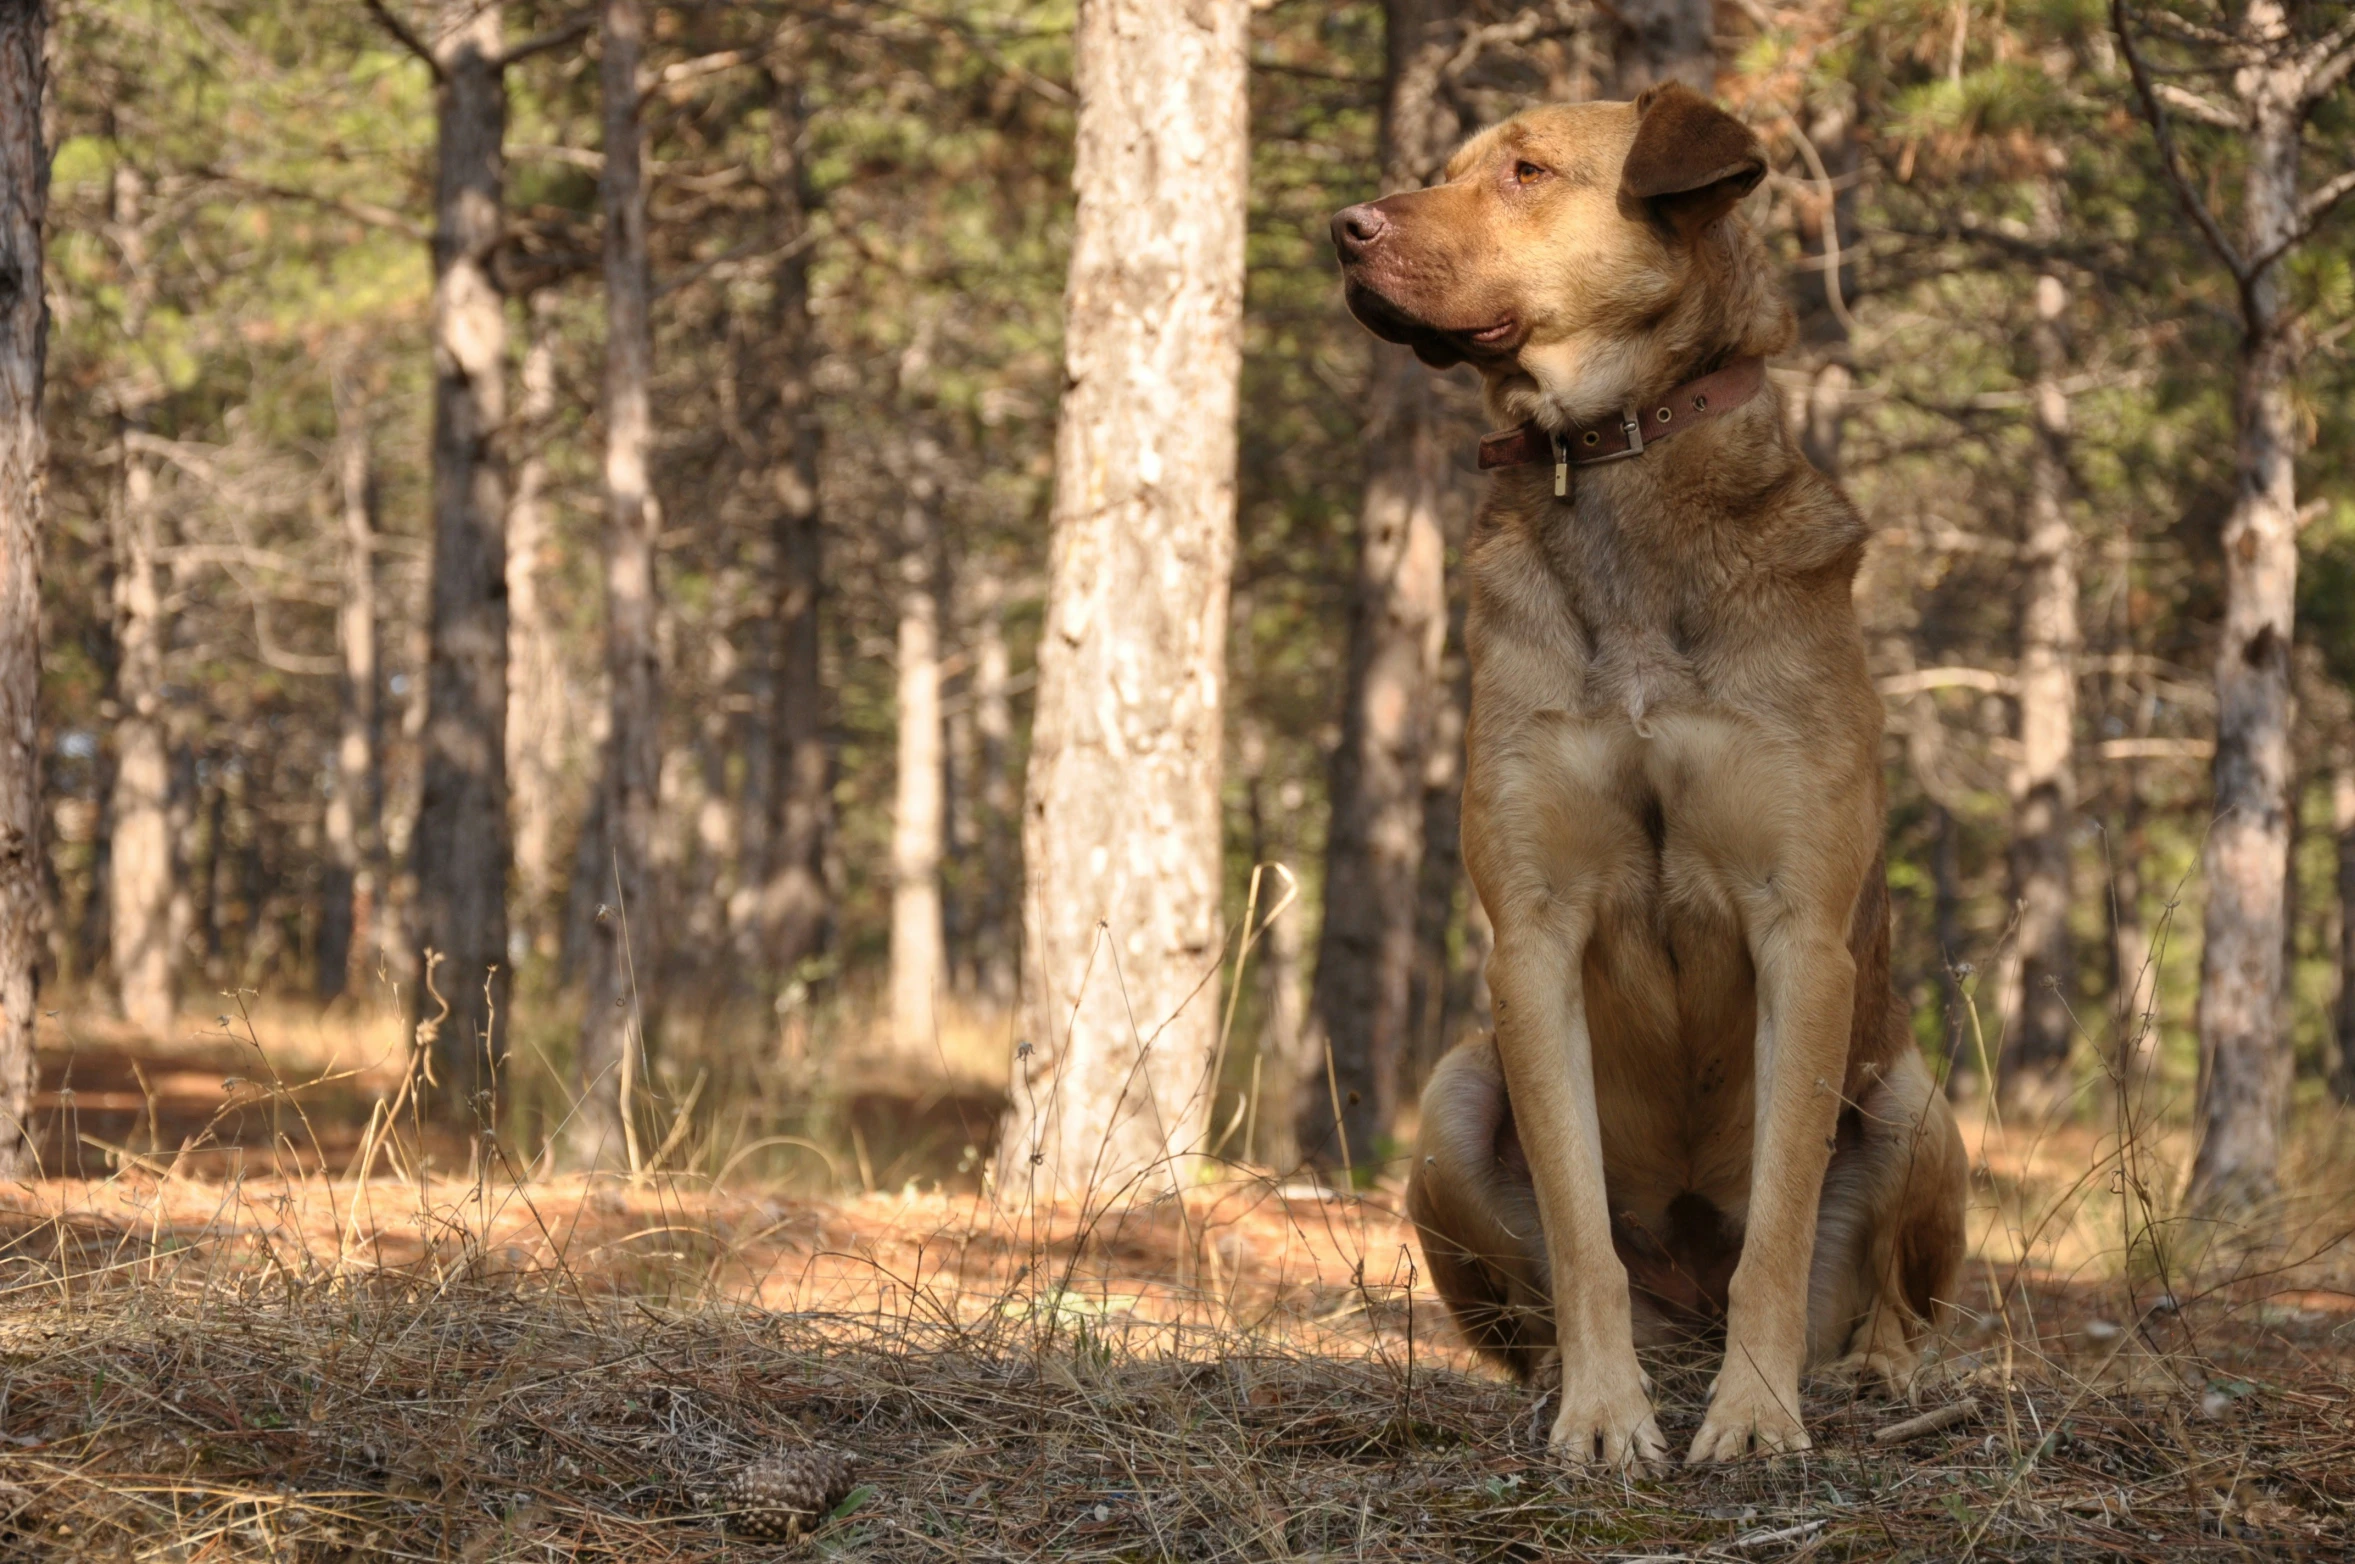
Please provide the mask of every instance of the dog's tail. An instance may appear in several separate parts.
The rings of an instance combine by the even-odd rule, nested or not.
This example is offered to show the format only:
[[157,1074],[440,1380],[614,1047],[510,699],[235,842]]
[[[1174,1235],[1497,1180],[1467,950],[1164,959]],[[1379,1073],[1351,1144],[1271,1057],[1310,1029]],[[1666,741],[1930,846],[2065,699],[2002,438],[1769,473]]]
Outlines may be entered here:
[[1422,1094],[1420,1135],[1407,1195],[1407,1209],[1417,1228],[1431,1279],[1469,1343],[1526,1382],[1538,1374],[1555,1351],[1547,1250],[1531,1177],[1519,1143],[1494,1041],[1485,1037],[1457,1047],[1442,1060]]

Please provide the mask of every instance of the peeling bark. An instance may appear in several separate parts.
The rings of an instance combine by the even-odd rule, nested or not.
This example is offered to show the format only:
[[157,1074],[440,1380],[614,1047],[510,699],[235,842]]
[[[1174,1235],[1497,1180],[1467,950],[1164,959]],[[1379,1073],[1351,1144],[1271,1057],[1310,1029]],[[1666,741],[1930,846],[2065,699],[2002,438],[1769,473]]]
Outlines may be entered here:
[[1181,1160],[1201,1141],[1218,1008],[1204,980],[1220,962],[1220,788],[1227,598],[1233,551],[1246,194],[1248,0],[1201,0],[1178,11],[1153,0],[1081,0],[1077,29],[1076,212],[1066,311],[1066,386],[1058,426],[1047,607],[1025,811],[1025,1011],[997,1187],[1005,1200],[1152,1194],[1178,1186]]

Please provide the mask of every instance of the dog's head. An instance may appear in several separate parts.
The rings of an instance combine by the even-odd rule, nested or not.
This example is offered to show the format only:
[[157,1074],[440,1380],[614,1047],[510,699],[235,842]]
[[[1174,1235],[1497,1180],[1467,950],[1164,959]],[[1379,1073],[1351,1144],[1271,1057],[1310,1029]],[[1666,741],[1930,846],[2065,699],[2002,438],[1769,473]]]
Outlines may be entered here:
[[1345,209],[1331,221],[1350,309],[1365,326],[1438,368],[1469,360],[1494,380],[1527,375],[1540,392],[1575,402],[1578,386],[1600,394],[1612,357],[1629,358],[1640,340],[1657,333],[1700,275],[1724,282],[1725,261],[1755,244],[1728,215],[1766,173],[1764,151],[1750,129],[1684,85],[1670,82],[1633,101],[1551,106],[1524,113],[1471,139],[1447,165],[1445,183]]

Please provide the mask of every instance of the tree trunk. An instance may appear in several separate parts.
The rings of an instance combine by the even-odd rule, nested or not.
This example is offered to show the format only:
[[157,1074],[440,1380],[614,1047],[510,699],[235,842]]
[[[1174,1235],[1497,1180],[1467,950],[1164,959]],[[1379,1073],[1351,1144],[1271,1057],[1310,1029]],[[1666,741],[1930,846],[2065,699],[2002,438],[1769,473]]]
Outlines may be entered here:
[[[772,747],[767,867],[761,914],[768,962],[782,985],[824,944],[832,901],[825,865],[832,828],[832,767],[824,729],[820,621],[824,561],[819,475],[823,429],[813,383],[819,347],[810,308],[810,247],[796,241],[778,265],[772,284],[771,350],[776,354],[775,385],[764,435],[772,509],[775,645],[769,730]],[[771,200],[779,206],[779,231],[799,241],[806,236],[812,201],[806,159],[799,144],[804,122],[801,85],[777,73],[770,80],[776,127],[771,145],[781,164],[771,178]]]
[[157,577],[157,509],[149,460],[125,444],[114,518],[116,561],[116,768],[111,804],[108,900],[112,965],[122,1015],[141,1031],[159,1039],[171,1035],[178,1010],[174,955],[169,936],[175,858],[169,822],[170,769],[163,705],[163,608]]
[[2136,1103],[2148,1082],[2158,1053],[2157,1021],[2154,1013],[2156,976],[2151,959],[2150,934],[2142,916],[2143,860],[2147,849],[2141,766],[2129,762],[2122,767],[2119,783],[2124,795],[2118,825],[2110,844],[2112,961],[2113,965],[2113,1064],[2124,1103]]
[[1014,734],[1009,653],[1003,632],[1005,596],[1002,582],[986,577],[977,605],[976,646],[972,693],[979,752],[975,788],[978,798],[980,881],[973,942],[976,989],[980,997],[996,1006],[1008,1005],[1015,996],[1020,863],[1016,850],[1020,825],[1012,756]]
[[[1298,907],[1270,921],[1253,956],[1262,1011],[1252,1080],[1259,1099],[1247,1105],[1245,1133],[1235,1150],[1245,1160],[1287,1175],[1300,1168],[1303,1161],[1293,1103],[1294,1084],[1307,1082],[1304,1044],[1308,1030],[1305,974],[1301,971],[1304,940]],[[1278,814],[1268,808],[1265,731],[1259,722],[1246,717],[1239,725],[1237,755],[1248,822],[1251,859],[1255,865],[1284,860],[1290,850],[1289,834],[1270,828]],[[1267,920],[1270,881],[1263,881],[1261,919]],[[1247,603],[1236,614],[1237,623],[1250,622]],[[1286,808],[1279,817],[1289,821],[1293,812]]]
[[340,715],[335,784],[326,809],[325,830],[329,857],[316,954],[316,989],[321,1000],[332,1000],[363,975],[369,946],[373,941],[378,892],[382,787],[377,762],[380,740],[375,579],[375,491],[368,432],[358,409],[347,396],[338,398],[338,458],[343,529],[343,579],[338,608],[337,637],[342,664]]
[[1800,238],[1803,256],[1795,283],[1805,353],[1811,358],[1809,386],[1801,406],[1800,446],[1810,462],[1835,480],[1841,475],[1846,420],[1853,383],[1853,351],[1849,301],[1855,290],[1854,254],[1858,228],[1855,211],[1861,187],[1862,160],[1853,99],[1842,94],[1811,105],[1806,133],[1830,189],[1817,185],[1800,198]]
[[1420,1089],[1457,1034],[1464,989],[1456,946],[1459,894],[1467,888],[1461,853],[1461,799],[1464,719],[1468,708],[1468,666],[1461,650],[1461,610],[1449,614],[1450,651],[1435,689],[1421,800],[1423,853],[1417,876],[1413,966],[1409,997],[1409,1031],[1401,1092]]
[[1202,0],[1176,11],[1154,0],[1080,0],[1077,29],[1076,215],[1066,308],[1066,386],[1058,427],[1047,607],[1025,811],[1025,1018],[998,1185],[1008,1200],[1172,1189],[1201,1135],[1218,1011],[1203,980],[1220,959],[1220,783],[1227,596],[1232,563],[1247,171],[1248,0]]
[[[1442,416],[1432,377],[1406,349],[1386,344],[1374,348],[1373,407],[1361,446],[1366,472],[1339,745],[1331,759],[1324,901],[1302,1078],[1294,1084],[1298,1141],[1309,1157],[1329,1168],[1372,1166],[1394,1123],[1412,1019],[1419,878],[1423,860],[1425,775],[1446,629],[1445,512],[1462,485],[1450,448],[1460,433]],[[1444,162],[1465,129],[1440,92],[1438,65],[1458,44],[1460,7],[1448,0],[1391,0],[1386,6],[1387,74],[1381,151],[1385,192],[1422,187]]]
[[[108,887],[111,962],[121,1014],[138,1029],[157,1039],[170,1036],[177,1014],[176,970],[169,926],[176,854],[169,822],[170,774],[164,703],[163,651],[167,632],[158,578],[159,519],[151,458],[139,445],[158,386],[141,374],[115,388],[119,475],[110,510],[115,602],[115,781],[110,796]],[[124,272],[122,327],[126,342],[140,341],[154,287],[146,256],[145,180],[127,161],[117,164],[109,192],[110,225]]]
[[555,911],[559,801],[571,728],[558,629],[541,592],[541,569],[554,544],[546,497],[547,451],[558,402],[554,359],[557,298],[552,289],[533,291],[527,305],[529,333],[522,361],[515,486],[507,518],[508,657],[507,760],[510,775],[517,907],[526,937],[522,946],[537,956],[553,955],[557,937]]
[[661,516],[649,483],[651,342],[638,71],[644,40],[640,0],[602,0],[602,39],[604,267],[608,321],[605,392],[606,602],[610,715],[602,778],[604,850],[598,877],[611,896],[594,925],[579,1059],[581,1104],[574,1137],[577,1159],[593,1166],[627,1158],[634,1173],[640,1163],[631,1108],[621,1094],[627,1081],[643,1078],[643,1023],[635,972],[653,967],[651,869],[661,770],[655,545]]
[[[2207,894],[2197,1028],[2200,1046],[2199,1137],[2189,1192],[2193,1207],[2221,1215],[2245,1210],[2275,1193],[2290,1060],[2276,1021],[2282,970],[2291,704],[2289,679],[2298,556],[2294,461],[2302,434],[2293,389],[2299,355],[2296,323],[2283,317],[2278,260],[2243,289],[2244,335],[2235,396],[2237,491],[2222,533],[2226,607],[2216,658],[2217,742],[2213,770],[2215,820],[2202,851]],[[2297,172],[2302,110],[2287,69],[2251,67],[2243,100],[2252,122],[2243,203],[2244,254],[2259,255],[2288,240],[2298,220]],[[2288,24],[2277,3],[2251,4],[2243,30],[2251,41],[2286,53]]]
[[1705,95],[1713,94],[1715,63],[1712,36],[1712,0],[1616,0],[1611,12],[1617,23],[1613,41],[1616,90],[1622,98],[1631,99],[1647,87],[1673,79],[1682,81]]
[[2337,954],[2339,989],[2335,1011],[2335,1059],[2328,1076],[2333,1097],[2342,1104],[2355,1104],[2355,747],[2343,740],[2332,780],[2333,819],[2336,853],[2336,890],[2339,904]]
[[[1331,1167],[1371,1167],[1394,1120],[1411,1015],[1419,876],[1424,855],[1425,770],[1446,620],[1442,508],[1456,479],[1426,372],[1401,350],[1384,347],[1379,391],[1386,404],[1369,428],[1367,447],[1373,472],[1363,513],[1341,741],[1332,760],[1323,921],[1312,993],[1308,1079],[1299,1084],[1300,1140],[1312,1159]],[[1342,1102],[1342,1135],[1335,1134],[1331,1103]]]
[[41,129],[47,8],[38,0],[0,0],[0,1176],[19,1176],[29,1165],[43,869],[39,782],[40,558],[45,450],[41,413],[46,337],[43,238],[50,163]]
[[890,939],[890,1052],[899,1067],[929,1066],[938,1056],[937,1002],[945,987],[946,969],[941,882],[945,813],[940,658],[938,490],[933,471],[941,455],[930,439],[918,439],[910,459],[899,562],[896,689],[897,757],[891,852],[892,888]]
[[210,778],[202,784],[191,823],[200,814],[203,820],[205,849],[202,872],[194,877],[202,892],[191,909],[191,932],[201,932],[205,954],[204,970],[207,981],[217,985],[224,980],[223,961],[225,942],[223,881],[229,870],[229,850],[227,842],[228,786],[226,771],[227,751],[218,747],[209,747],[205,759]]
[[2290,758],[2286,783],[2282,915],[2282,980],[2276,991],[2276,1028],[2293,1084],[2296,1072],[2295,1027],[2295,977],[2297,970],[2302,909],[2298,865],[2304,830],[2302,807],[2305,791],[2297,745],[2297,715],[2302,694],[2295,670],[2294,647],[2290,697]]
[[[1258,956],[1262,964],[1260,978],[1266,1007],[1258,1045],[1267,1063],[1261,1079],[1272,1078],[1276,1062],[1299,1058],[1309,1029],[1304,921],[1297,906],[1272,921],[1261,939]],[[1253,1116],[1257,1144],[1243,1144],[1242,1156],[1283,1176],[1301,1170],[1306,1160],[1292,1119],[1273,1115],[1265,1102]]]
[[1960,823],[1949,808],[1933,803],[1935,830],[1932,860],[1934,937],[1936,941],[1947,1061],[1946,1091],[1957,1101],[1979,1096],[1987,1087],[1965,989],[1961,916]]
[[[2011,1031],[1998,1064],[1999,1096],[2007,1114],[2043,1120],[2065,1111],[2071,1098],[2073,955],[2068,922],[2072,896],[2071,838],[2075,804],[2073,753],[2079,649],[2078,543],[2067,508],[2070,406],[2061,382],[2068,364],[2061,323],[2069,298],[2057,269],[2037,278],[2031,339],[2036,362],[2027,526],[2020,562],[2022,576],[2018,709],[2020,753],[2011,773],[2012,831],[2009,853],[2011,893],[2019,909],[2016,957],[2005,965],[2014,985],[2000,1006]],[[2058,194],[2048,182],[2040,191],[2040,232],[2056,239],[2059,232]]]
[[451,1011],[434,1044],[447,1109],[462,1122],[471,1121],[473,1097],[505,1039],[490,1036],[494,1006],[503,1026],[506,1004],[508,835],[505,736],[508,618],[505,538],[505,328],[503,302],[491,262],[502,230],[504,97],[500,6],[473,0],[447,0],[438,13],[435,54],[440,67],[433,306],[433,535],[420,802],[410,845],[416,896],[410,929],[413,1018],[436,1015],[416,954],[431,949],[444,958],[432,981]]

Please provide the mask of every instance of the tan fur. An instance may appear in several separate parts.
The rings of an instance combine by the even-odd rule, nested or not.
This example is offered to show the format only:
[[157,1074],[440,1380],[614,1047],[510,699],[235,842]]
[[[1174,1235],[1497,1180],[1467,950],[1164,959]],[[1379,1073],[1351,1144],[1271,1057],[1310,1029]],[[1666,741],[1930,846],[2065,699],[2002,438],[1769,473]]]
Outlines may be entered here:
[[[1574,470],[1570,499],[1554,499],[1550,466],[1505,470],[1493,478],[1466,551],[1472,695],[1463,835],[1466,860],[1497,934],[1489,969],[1497,1036],[1451,1054],[1427,1088],[1410,1201],[1434,1279],[1472,1341],[1526,1377],[1560,1359],[1561,1403],[1551,1440],[1576,1459],[1648,1465],[1666,1454],[1634,1350],[1638,1337],[1722,1324],[1728,1347],[1691,1460],[1807,1448],[1797,1399],[1802,1368],[1842,1357],[1902,1389],[1961,1260],[1964,1159],[1951,1117],[1906,1029],[1889,982],[1880,703],[1868,678],[1850,589],[1866,533],[1849,500],[1791,447],[1772,392],[1633,459]],[[1484,373],[1492,427],[1596,420],[1743,356],[1787,347],[1793,322],[1759,242],[1730,209],[1764,167],[1746,130],[1683,88],[1663,88],[1638,103],[1540,108],[1478,136],[1451,162],[1446,182],[1337,217],[1351,305],[1368,325],[1440,365],[1468,358]]]

